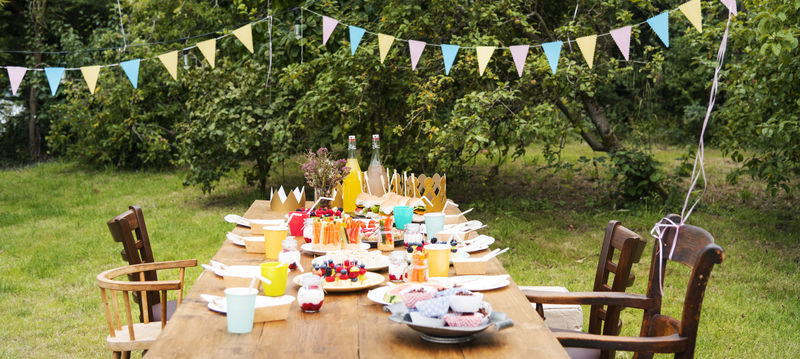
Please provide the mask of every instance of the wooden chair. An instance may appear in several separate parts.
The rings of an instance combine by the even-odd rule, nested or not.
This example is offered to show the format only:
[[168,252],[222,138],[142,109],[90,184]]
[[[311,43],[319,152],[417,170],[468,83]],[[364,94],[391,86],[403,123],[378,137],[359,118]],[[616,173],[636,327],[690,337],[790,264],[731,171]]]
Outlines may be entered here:
[[[148,313],[145,313],[143,323],[133,323],[129,292],[139,293],[144,303],[143,308],[148,311],[147,298],[149,293],[161,294],[161,302],[167,302],[167,291],[178,290],[177,304],[181,303],[183,292],[183,283],[185,267],[197,266],[197,259],[164,262],[146,263],[126,266],[105,271],[97,276],[97,284],[100,290],[109,332],[106,341],[108,348],[113,351],[113,358],[119,358],[121,353],[124,358],[129,358],[130,351],[137,350],[148,350],[166,324],[166,307],[161,307],[162,312],[160,321],[150,322]],[[145,279],[145,272],[176,268],[180,269],[179,280],[149,281]],[[124,329],[120,320],[120,307],[118,303],[118,292],[122,293],[125,317],[127,324]],[[138,277],[139,281],[119,281],[114,279],[123,275],[133,275]],[[110,300],[107,292],[111,292]]]
[[[593,292],[623,292],[634,283],[635,277],[631,272],[632,265],[639,262],[646,243],[638,234],[621,225],[619,221],[610,221],[607,226],[601,249],[593,288]],[[596,304],[591,306],[590,311],[588,332],[593,334],[618,335],[621,328],[621,323],[619,318],[622,307],[611,305],[607,306]],[[543,304],[574,304],[558,301],[564,296],[571,296],[571,293],[551,292],[537,290],[537,287],[520,287],[531,302],[535,304],[537,311],[544,318],[547,313],[544,309]],[[614,357],[615,353],[612,349],[603,352],[601,357],[606,358]],[[614,262],[615,251],[619,252],[618,261]],[[609,282],[613,274],[613,280]]]
[[[702,228],[690,225],[682,225],[678,231],[677,241],[675,237],[676,227],[666,228],[663,244],[654,246],[646,295],[619,293],[572,293],[561,298],[561,302],[589,305],[608,305],[644,309],[643,319],[639,337],[606,336],[597,334],[555,331],[557,338],[566,347],[594,348],[593,353],[599,355],[599,349],[636,352],[633,358],[652,358],[654,353],[674,353],[674,357],[680,359],[693,358],[703,299],[710,275],[714,265],[722,263],[725,256],[724,250],[714,243],[713,237]],[[671,260],[692,268],[684,300],[681,321],[661,314],[663,276],[673,244],[674,252]],[[680,223],[680,216],[670,214],[669,219],[676,223]],[[581,353],[588,354],[589,350]]]
[[[121,257],[131,265],[155,262],[151,248],[149,237],[141,208],[136,205],[131,205],[128,210],[108,221],[107,224],[113,239],[117,242],[121,242],[123,246]],[[140,297],[135,293],[134,300],[140,308],[140,322],[144,322],[143,313],[150,313],[149,321],[161,321],[161,303],[158,293],[149,292],[147,301],[151,305],[148,311],[143,310]],[[145,272],[145,281],[158,281],[156,270]],[[167,320],[175,310],[176,301],[168,301],[167,306]],[[129,275],[131,281],[139,280],[138,276]]]

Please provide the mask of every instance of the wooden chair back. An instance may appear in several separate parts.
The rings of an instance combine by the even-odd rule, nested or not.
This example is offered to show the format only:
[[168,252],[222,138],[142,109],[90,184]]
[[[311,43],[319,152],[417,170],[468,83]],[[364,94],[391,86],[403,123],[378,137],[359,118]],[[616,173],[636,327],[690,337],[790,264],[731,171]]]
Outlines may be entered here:
[[[154,342],[161,330],[166,324],[166,306],[162,306],[160,325],[154,325],[150,322],[149,307],[147,300],[149,293],[160,294],[162,302],[167,302],[167,292],[171,290],[178,290],[177,304],[182,301],[183,292],[184,272],[186,267],[192,267],[197,265],[197,259],[174,261],[136,264],[108,270],[97,275],[97,284],[100,290],[109,333],[107,340],[107,346],[114,352],[116,358],[119,352],[128,352],[134,350],[146,350]],[[165,269],[179,269],[179,280],[149,281],[145,279],[145,272],[162,270]],[[144,323],[133,323],[129,293],[140,293],[143,303],[142,307],[145,312],[143,316]],[[137,277],[139,281],[121,281],[114,279],[124,275]],[[118,293],[121,293],[124,309],[120,309]],[[125,318],[127,324],[123,326],[120,316]]]
[[[640,337],[653,337],[677,335],[686,341],[686,349],[675,354],[675,358],[693,358],[703,299],[710,275],[714,265],[722,263],[725,256],[724,250],[714,243],[714,239],[705,229],[691,225],[685,224],[679,227],[667,227],[661,245],[657,241],[654,247],[647,291],[647,296],[652,302],[651,308],[644,309],[644,313]],[[684,301],[681,320],[661,314],[662,294],[662,289],[667,262],[671,260],[692,268]],[[634,358],[652,358],[653,352],[638,352]],[[674,214],[667,217],[674,223],[680,223],[680,216]],[[669,256],[674,243],[674,251],[670,260]],[[665,219],[661,223],[668,223]]]
[[[114,241],[122,243],[123,247],[121,254],[122,259],[126,261],[131,265],[155,262],[150,243],[149,237],[141,208],[137,205],[131,205],[128,210],[108,221],[107,225]],[[147,301],[151,306],[160,303],[160,299],[158,293],[150,292]],[[155,269],[144,273],[144,280],[149,281],[157,281],[158,279]],[[140,313],[146,313],[141,307],[141,301],[137,295],[134,295],[135,301],[140,307]],[[133,281],[140,280],[139,275],[129,275],[129,280]],[[148,320],[154,320],[152,313]],[[145,318],[140,317],[140,322]]]

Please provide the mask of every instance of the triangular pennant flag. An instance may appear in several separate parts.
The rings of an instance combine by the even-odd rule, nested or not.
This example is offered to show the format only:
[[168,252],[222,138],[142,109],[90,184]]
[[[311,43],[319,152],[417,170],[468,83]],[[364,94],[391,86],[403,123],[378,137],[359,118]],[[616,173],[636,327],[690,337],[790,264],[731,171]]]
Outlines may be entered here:
[[197,43],[196,45],[210,65],[213,69],[215,66],[216,38],[213,38],[208,40]]
[[560,53],[562,48],[563,43],[560,40],[555,42],[551,42],[543,43],[542,47],[548,60],[552,73],[552,74],[556,74],[560,57]]
[[325,45],[338,23],[338,20],[325,16],[323,16],[323,45]]
[[632,26],[629,25],[624,27],[609,31],[611,35],[626,61],[629,61],[630,41]]
[[7,70],[10,82],[12,93],[14,95],[16,95],[19,86],[24,76],[28,69],[24,67],[12,66],[7,66]]
[[348,26],[350,39],[351,55],[352,56],[354,55],[363,36],[366,30],[362,28],[350,25],[352,26]]
[[89,88],[91,94],[95,94],[96,86],[100,69],[100,66],[94,65],[96,66],[89,66],[81,67],[80,69],[87,84]]
[[252,37],[252,33],[251,24],[247,24],[233,31],[232,32],[241,43],[252,53],[254,52]]
[[380,59],[381,63],[383,63],[395,39],[395,37],[388,35],[382,34],[378,34],[378,41],[379,45]]
[[653,30],[665,45],[667,47],[669,47],[669,10],[648,19],[647,22]]
[[449,75],[450,68],[451,68],[457,55],[459,49],[459,45],[445,44],[441,44],[441,50],[444,62],[445,69],[446,75]]
[[679,6],[679,8],[684,15],[685,15],[690,22],[698,31],[698,32],[702,32],[702,17],[701,4],[700,0],[691,0]]
[[597,35],[591,35],[589,36],[581,37],[576,39],[577,44],[583,55],[590,69],[593,67],[593,60],[595,52],[596,45]]
[[178,54],[178,50],[170,52],[157,56],[162,63],[167,69],[169,73],[173,78],[175,80],[177,80],[177,72]]
[[421,41],[412,40],[408,40],[411,60],[412,70],[415,70],[416,66],[421,55],[424,49],[425,49],[426,43]]
[[491,46],[477,46],[476,49],[479,68],[479,74],[482,76],[487,65],[492,55],[496,48],[497,47]]
[[734,15],[738,15],[737,12],[737,7],[736,0],[721,0],[721,2],[730,10],[728,11]]
[[512,55],[519,77],[523,76],[522,75],[529,48],[529,45],[516,45],[508,47]]
[[121,67],[129,79],[134,88],[138,88],[138,77],[139,71],[140,59],[136,59],[132,60],[126,61],[120,63]]
[[61,67],[47,67],[44,69],[51,91],[51,95],[55,96],[61,80],[64,74],[65,68]]

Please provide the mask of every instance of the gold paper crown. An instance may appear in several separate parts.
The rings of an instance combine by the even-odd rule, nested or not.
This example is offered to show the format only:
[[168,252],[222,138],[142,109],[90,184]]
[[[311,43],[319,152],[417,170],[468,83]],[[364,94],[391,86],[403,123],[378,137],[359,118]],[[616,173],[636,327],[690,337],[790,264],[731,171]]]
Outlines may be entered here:
[[[270,203],[271,211],[278,213],[288,213],[300,208],[305,207],[306,199],[304,187],[301,189],[296,188],[288,193],[285,193],[282,185],[279,189],[272,192]],[[286,197],[285,201],[281,201],[281,193]],[[295,193],[300,192],[299,199]]]
[[429,178],[423,174],[416,176],[412,174],[409,176],[404,176],[396,172],[391,176],[390,191],[402,195],[415,198],[426,197],[430,203],[426,201],[427,211],[442,211],[447,201],[446,194],[446,175],[441,177],[438,173]]

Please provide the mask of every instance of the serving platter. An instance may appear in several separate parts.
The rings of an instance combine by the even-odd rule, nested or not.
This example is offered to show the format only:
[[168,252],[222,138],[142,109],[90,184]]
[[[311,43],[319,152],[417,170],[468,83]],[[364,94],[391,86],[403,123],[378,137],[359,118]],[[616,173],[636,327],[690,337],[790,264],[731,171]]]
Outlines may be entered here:
[[408,309],[403,303],[397,303],[386,307],[391,313],[389,320],[405,325],[414,330],[421,333],[420,337],[426,341],[443,344],[456,344],[468,342],[475,339],[475,335],[483,331],[492,326],[495,326],[496,331],[512,327],[515,323],[502,312],[493,311],[486,323],[475,327],[428,326],[413,323]]
[[[341,250],[341,249],[332,250],[328,250],[314,249],[312,243],[306,243],[301,245],[300,250],[306,253],[317,255],[324,255]],[[369,243],[360,242],[358,245],[358,250],[366,250],[370,249]]]

